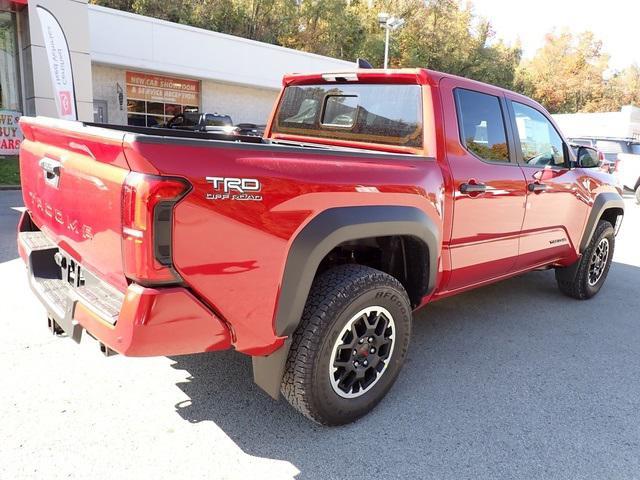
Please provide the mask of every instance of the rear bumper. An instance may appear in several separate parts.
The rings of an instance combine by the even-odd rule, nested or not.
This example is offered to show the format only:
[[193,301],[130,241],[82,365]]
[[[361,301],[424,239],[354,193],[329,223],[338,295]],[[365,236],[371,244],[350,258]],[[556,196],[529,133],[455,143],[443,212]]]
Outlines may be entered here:
[[30,286],[47,310],[48,314],[70,337],[79,342],[84,330],[111,350],[129,356],[151,356],[187,354],[226,349],[231,347],[231,335],[225,324],[186,289],[181,287],[159,288],[148,288],[135,284],[130,284],[125,293],[117,291],[85,270],[85,284],[78,288],[62,277],[62,269],[57,265],[54,257],[61,249],[42,232],[35,230],[26,211],[20,222],[18,237],[18,250],[27,267]]

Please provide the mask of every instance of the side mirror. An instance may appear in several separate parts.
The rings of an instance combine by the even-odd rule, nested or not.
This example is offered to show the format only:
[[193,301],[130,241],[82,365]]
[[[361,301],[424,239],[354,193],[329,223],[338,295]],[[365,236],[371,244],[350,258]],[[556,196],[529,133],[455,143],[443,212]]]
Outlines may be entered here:
[[577,166],[581,168],[594,168],[599,166],[599,162],[598,151],[591,147],[583,146],[579,146],[577,152]]

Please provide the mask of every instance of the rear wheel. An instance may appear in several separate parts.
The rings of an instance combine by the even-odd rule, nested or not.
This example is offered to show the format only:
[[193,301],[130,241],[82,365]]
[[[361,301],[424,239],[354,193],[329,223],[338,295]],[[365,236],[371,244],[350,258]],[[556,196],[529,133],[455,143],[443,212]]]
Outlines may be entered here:
[[614,251],[615,241],[614,227],[607,221],[601,219],[590,242],[580,259],[575,264],[565,268],[556,268],[555,273],[559,289],[568,296],[579,299],[588,299],[597,294],[605,281],[610,267]]
[[411,327],[411,306],[405,290],[395,278],[383,272],[361,265],[344,265],[325,272],[314,281],[300,325],[294,334],[281,389],[284,396],[294,408],[315,422],[327,425],[337,425],[350,423],[373,409],[389,390],[397,377],[407,354]]

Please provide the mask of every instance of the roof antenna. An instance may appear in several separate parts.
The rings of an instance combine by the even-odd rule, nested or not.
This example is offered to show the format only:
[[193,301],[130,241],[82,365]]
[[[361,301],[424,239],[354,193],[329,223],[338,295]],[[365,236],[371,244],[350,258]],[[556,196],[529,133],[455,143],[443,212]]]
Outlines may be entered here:
[[371,69],[373,68],[371,64],[365,59],[359,58],[357,58],[356,62],[357,68],[364,69]]

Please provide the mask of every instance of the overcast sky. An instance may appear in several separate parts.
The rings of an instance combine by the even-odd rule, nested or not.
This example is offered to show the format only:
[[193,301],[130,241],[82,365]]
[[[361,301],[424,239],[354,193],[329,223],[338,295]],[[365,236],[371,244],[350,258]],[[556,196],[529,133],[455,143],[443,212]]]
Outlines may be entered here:
[[519,36],[526,57],[531,57],[543,43],[544,35],[553,28],[560,29],[567,26],[573,32],[591,30],[603,43],[604,50],[611,56],[610,68],[621,69],[635,62],[640,65],[640,0],[512,0],[508,1],[492,0],[472,0],[476,13],[490,20],[497,36],[513,43]]

